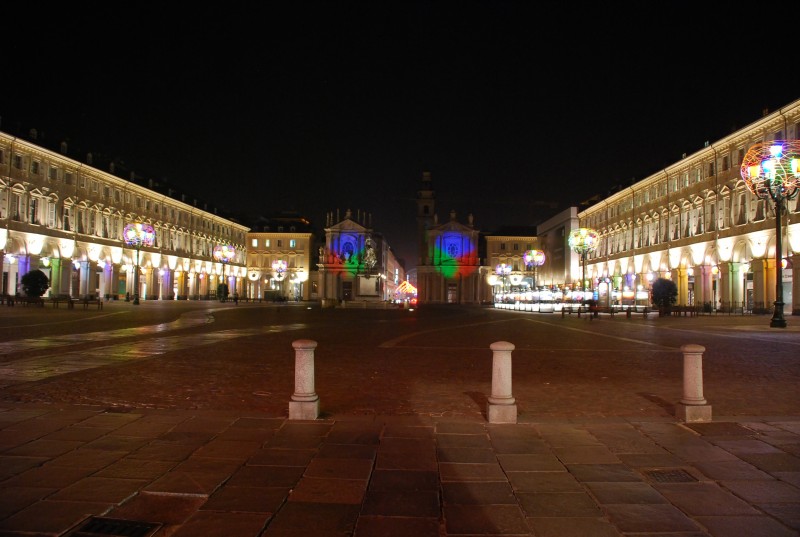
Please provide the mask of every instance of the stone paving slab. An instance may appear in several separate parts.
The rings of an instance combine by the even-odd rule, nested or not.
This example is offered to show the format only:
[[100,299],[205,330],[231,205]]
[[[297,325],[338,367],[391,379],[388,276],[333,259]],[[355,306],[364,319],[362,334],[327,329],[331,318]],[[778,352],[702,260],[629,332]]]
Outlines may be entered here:
[[[500,427],[477,421],[468,423],[443,419],[424,426],[399,425],[393,416],[356,420],[300,422],[270,418],[223,416],[142,410],[121,420],[119,415],[74,413],[57,428],[45,427],[56,449],[40,450],[42,439],[26,435],[26,442],[0,452],[6,476],[0,481],[0,533],[26,532],[59,535],[91,515],[160,523],[163,535],[221,535],[224,527],[240,532],[228,535],[301,535],[356,535],[400,535],[413,529],[424,535],[633,535],[646,533],[715,536],[737,527],[754,529],[752,535],[797,535],[800,524],[800,490],[794,469],[798,457],[780,449],[800,442],[793,420],[784,419],[747,428],[749,435],[719,435],[720,429],[735,430],[735,421],[704,436],[678,422],[642,422],[534,423]],[[30,430],[29,419],[48,423],[47,414],[27,413],[6,405],[5,431]],[[269,431],[262,440],[230,436],[228,431]],[[78,440],[62,431],[94,429],[103,433]],[[762,443],[762,435],[780,432],[783,444]],[[688,477],[688,482],[658,482],[662,475]],[[505,453],[512,446],[532,446],[531,452]],[[710,460],[697,460],[696,451],[712,453]],[[138,421],[142,436],[120,435],[134,431]],[[35,457],[16,453],[45,453]],[[556,431],[567,431],[566,441]],[[474,438],[484,438],[476,448]]]
[[[711,423],[687,424],[674,419],[674,402],[664,394],[679,393],[680,366],[666,332],[685,334],[701,344],[706,332],[682,320],[668,319],[655,331],[653,321],[596,320],[592,328],[565,321],[566,334],[547,350],[522,343],[515,352],[515,391],[521,395],[518,424],[487,424],[484,416],[486,388],[474,373],[487,365],[471,349],[486,345],[465,332],[457,350],[447,338],[433,342],[448,379],[428,375],[409,380],[404,372],[429,371],[430,362],[412,337],[381,346],[381,355],[367,369],[349,372],[348,360],[367,360],[374,349],[329,342],[319,347],[320,382],[331,402],[317,421],[293,421],[275,410],[274,386],[291,378],[291,361],[275,352],[303,333],[300,324],[277,324],[278,311],[260,309],[269,319],[264,326],[243,329],[200,310],[180,321],[166,318],[129,329],[104,319],[108,330],[39,338],[26,327],[22,342],[4,341],[0,375],[39,374],[39,384],[10,386],[0,404],[0,536],[62,536],[90,515],[161,524],[158,535],[415,537],[492,535],[542,537],[644,537],[779,536],[800,534],[800,416],[795,415],[799,399],[786,396],[786,381],[796,377],[797,331],[753,331],[745,321],[727,328],[716,320],[702,321],[718,334],[727,329],[729,344],[709,356],[709,378],[722,374],[737,346],[755,337],[770,353],[752,360],[773,362],[756,377],[746,376],[706,391],[711,402],[721,401],[740,415],[716,415]],[[545,322],[539,319],[498,321],[499,333],[515,339],[522,329]],[[375,400],[365,405],[354,386],[374,389]],[[626,349],[618,342],[648,340],[647,351]],[[653,390],[631,393],[645,372]],[[767,388],[773,380],[785,397],[776,402]],[[341,331],[368,337],[355,321]],[[61,352],[57,367],[48,366],[48,351]],[[594,349],[577,348],[581,337],[596,342]],[[290,388],[277,394],[281,407],[289,400]],[[139,399],[136,391],[146,383],[150,398]],[[742,393],[748,395],[748,415],[741,412]],[[215,353],[224,346],[231,350],[222,362]],[[602,397],[603,411],[594,411],[590,404]],[[570,382],[563,382],[556,370],[569,371]],[[205,373],[202,379],[192,373],[200,362]],[[384,342],[392,337],[387,323]],[[332,384],[345,377],[349,385]]]

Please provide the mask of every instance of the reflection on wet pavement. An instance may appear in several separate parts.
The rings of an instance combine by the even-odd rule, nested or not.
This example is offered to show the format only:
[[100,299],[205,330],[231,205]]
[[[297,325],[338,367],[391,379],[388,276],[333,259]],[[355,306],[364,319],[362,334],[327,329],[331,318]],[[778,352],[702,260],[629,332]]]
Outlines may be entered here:
[[[212,344],[236,338],[274,333],[305,328],[306,324],[273,325],[257,328],[224,330],[202,334],[194,334],[190,337],[177,335],[102,346],[95,348],[44,356],[21,358],[4,363],[0,368],[0,387],[26,382],[30,382],[83,370],[101,367],[122,362],[143,359],[173,351]],[[193,312],[174,322],[114,331],[14,341],[0,344],[0,353],[20,352],[33,349],[52,348],[80,342],[106,341],[116,338],[147,335],[212,322],[213,318],[205,312],[199,313]]]
[[115,330],[33,338],[0,343],[0,354],[7,354],[24,351],[70,345],[77,343],[104,341],[121,338],[126,338],[147,335],[212,323],[214,319],[209,311],[188,312],[173,322]]

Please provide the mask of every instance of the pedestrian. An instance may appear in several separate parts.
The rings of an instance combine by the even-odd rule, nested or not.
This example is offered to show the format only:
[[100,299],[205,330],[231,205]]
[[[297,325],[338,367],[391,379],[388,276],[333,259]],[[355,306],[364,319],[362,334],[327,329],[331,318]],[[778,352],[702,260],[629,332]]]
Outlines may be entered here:
[[238,292],[234,292],[233,297],[233,298],[235,305],[238,305],[239,295],[238,297]]

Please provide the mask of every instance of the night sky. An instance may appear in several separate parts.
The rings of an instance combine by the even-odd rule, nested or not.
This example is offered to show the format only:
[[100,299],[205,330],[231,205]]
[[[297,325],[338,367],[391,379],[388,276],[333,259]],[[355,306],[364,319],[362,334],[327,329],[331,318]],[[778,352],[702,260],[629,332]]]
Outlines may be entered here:
[[424,171],[431,171],[440,222],[454,209],[462,222],[473,212],[477,228],[490,232],[504,225],[534,225],[557,210],[639,180],[761,117],[763,108],[774,110],[800,97],[798,67],[792,67],[791,46],[766,45],[729,5],[700,7],[696,4],[644,5],[648,13],[561,3],[559,8],[496,0],[487,2],[295,2],[254,4],[253,12],[231,2],[180,14],[108,5],[91,11],[64,5],[57,11],[11,6],[3,25],[4,54],[0,88],[0,130],[17,135],[35,127],[53,144],[66,138],[72,146],[116,158],[142,176],[164,179],[229,213],[257,216],[288,210],[300,212],[322,229],[326,211],[365,210],[410,270],[416,262],[414,198]]

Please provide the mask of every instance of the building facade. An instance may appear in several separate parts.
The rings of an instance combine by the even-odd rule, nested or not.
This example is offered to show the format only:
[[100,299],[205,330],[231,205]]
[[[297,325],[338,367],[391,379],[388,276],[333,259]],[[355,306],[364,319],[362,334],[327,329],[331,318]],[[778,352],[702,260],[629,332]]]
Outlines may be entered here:
[[[49,296],[126,298],[137,294],[143,299],[214,298],[221,283],[225,283],[231,292],[242,292],[245,278],[245,242],[247,227],[160,192],[93,167],[89,155],[86,163],[68,158],[63,143],[61,153],[46,149],[30,141],[0,132],[0,246],[2,265],[2,293],[12,295],[20,293],[20,278],[30,270],[41,269],[50,278]],[[151,225],[155,233],[154,245],[137,248],[126,245],[123,236],[125,226],[132,223]],[[222,247],[233,256],[222,258],[214,255]],[[139,289],[134,289],[136,268],[140,271]]]
[[531,292],[534,288],[541,285],[542,280],[537,277],[539,268],[525,263],[525,253],[539,248],[536,234],[501,234],[491,234],[485,236],[486,246],[486,265],[484,269],[486,286],[482,286],[484,292],[481,297],[483,302],[500,301],[514,297],[518,300]]
[[[656,277],[671,278],[678,286],[678,305],[692,305],[714,310],[747,310],[764,313],[772,310],[776,295],[776,227],[774,202],[757,197],[749,191],[740,173],[742,161],[749,148],[757,143],[800,138],[800,104],[798,100],[713,143],[654,174],[602,200],[578,214],[580,226],[594,229],[600,233],[599,247],[587,256],[587,275],[596,287],[604,282],[612,290],[647,288]],[[784,301],[795,315],[800,313],[800,212],[797,198],[786,202],[781,225],[783,249],[778,256],[786,264],[781,281]]]
[[276,300],[307,301],[312,299],[312,293],[315,289],[316,279],[311,279],[315,264],[311,261],[314,256],[316,240],[309,221],[301,216],[282,215],[277,217],[261,219],[254,223],[247,235],[247,281],[245,285],[245,297],[260,300]]
[[479,251],[480,231],[474,227],[473,215],[469,213],[466,224],[458,223],[455,211],[451,211],[449,220],[440,224],[436,213],[435,198],[430,172],[423,172],[421,188],[417,193],[417,231],[419,251],[419,261],[417,267],[411,271],[409,280],[417,289],[419,303],[480,304],[482,293],[486,292],[482,287],[484,272],[481,268]]
[[339,214],[329,213],[326,218],[325,237],[325,245],[318,248],[317,281],[319,297],[323,307],[330,307],[351,302],[374,303],[394,300],[394,291],[405,277],[404,271],[383,235],[374,231],[371,227],[371,215],[361,211],[354,215],[348,208],[343,219],[339,220]]

